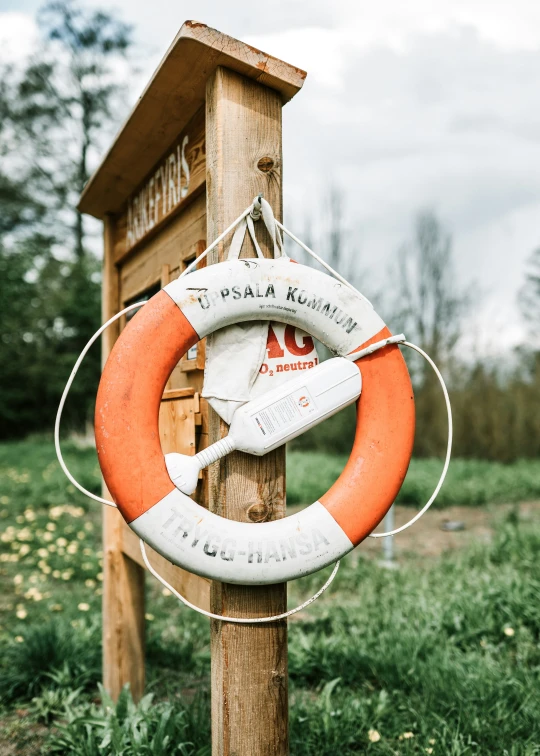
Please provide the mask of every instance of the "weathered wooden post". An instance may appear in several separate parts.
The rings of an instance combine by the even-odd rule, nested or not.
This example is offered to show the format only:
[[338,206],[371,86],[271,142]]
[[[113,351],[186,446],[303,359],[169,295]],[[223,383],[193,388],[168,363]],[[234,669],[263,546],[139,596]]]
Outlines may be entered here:
[[[182,28],[80,199],[79,209],[104,221],[103,319],[107,319],[128,304],[146,298],[175,277],[262,191],[280,219],[282,211],[281,108],[302,86],[306,73],[199,23],[187,21]],[[212,621],[212,717],[213,753],[244,756],[287,753],[287,623],[240,626]],[[104,683],[114,697],[128,681],[137,698],[144,690],[144,570],[136,537],[115,510],[104,508]],[[279,450],[260,459],[234,452],[207,472],[195,493],[198,502],[234,520],[260,522],[285,516],[284,451]],[[162,450],[194,454],[224,434],[226,428],[200,397],[205,344],[200,344],[177,365],[164,395],[160,415]],[[149,549],[150,558],[159,571],[194,603],[218,613],[246,617],[280,613],[286,606],[286,586],[247,588],[209,582],[178,569]],[[105,360],[122,326],[111,327],[103,340],[103,356]],[[208,262],[215,263],[225,254],[223,245]],[[261,230],[263,252],[271,254]]]

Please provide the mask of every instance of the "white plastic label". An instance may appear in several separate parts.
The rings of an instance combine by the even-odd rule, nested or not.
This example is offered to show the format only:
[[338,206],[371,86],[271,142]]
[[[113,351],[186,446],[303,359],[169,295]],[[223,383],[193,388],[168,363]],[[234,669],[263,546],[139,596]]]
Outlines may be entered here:
[[316,403],[305,385],[281,399],[260,410],[252,416],[254,422],[263,435],[267,438],[279,431],[283,430],[292,425],[296,422],[316,411]]

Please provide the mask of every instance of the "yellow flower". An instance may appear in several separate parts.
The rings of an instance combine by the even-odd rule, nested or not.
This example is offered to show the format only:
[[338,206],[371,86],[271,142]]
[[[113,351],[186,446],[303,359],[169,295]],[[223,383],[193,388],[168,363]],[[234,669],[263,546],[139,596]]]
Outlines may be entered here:
[[91,579],[87,579],[86,581],[85,579],[85,586],[91,588],[95,587],[96,583],[95,580]]
[[6,505],[8,504],[10,500],[8,496],[3,495],[3,496],[0,497],[0,502],[2,505]]
[[18,609],[16,613],[16,617],[19,619],[24,620],[27,616],[27,612],[23,609]]
[[25,543],[26,544],[22,544],[19,550],[19,555],[22,556],[26,556],[31,550],[29,545]]
[[63,606],[61,604],[57,603],[50,606],[50,610],[56,612],[61,611],[63,610]]
[[51,543],[48,547],[47,546],[48,551],[52,553],[57,551],[57,549],[56,545]]
[[18,574],[14,577],[13,581],[16,586],[21,585],[23,582],[23,576],[20,574]]
[[431,747],[427,748],[425,750],[427,754],[432,754],[433,752],[433,748]]
[[368,732],[368,740],[373,743],[379,742],[381,738],[380,734],[377,730],[371,729]]
[[20,515],[16,517],[16,522],[20,524],[24,522],[25,520],[25,519],[23,515]]
[[148,621],[152,621],[156,618],[155,617],[154,615],[150,613],[146,613],[145,615],[145,619]]
[[32,510],[28,509],[24,512],[25,519],[29,521],[33,521],[37,518],[35,514]]
[[52,522],[48,522],[50,523],[47,523],[46,528],[47,530],[52,532],[56,530],[56,524]]
[[93,524],[91,522],[87,521],[84,526],[87,531],[92,531],[94,528]]
[[503,632],[504,632],[505,635],[509,637],[513,637],[515,634],[515,630],[511,627],[505,627]]
[[83,549],[83,555],[87,556],[91,556],[93,552],[90,548],[87,547]]
[[77,534],[77,538],[80,540],[84,540],[86,536],[86,533],[83,531],[79,531]]
[[409,731],[410,732],[406,732],[399,736],[399,740],[409,739],[414,737],[414,733]]
[[15,636],[14,641],[18,643],[23,643],[24,641],[24,640],[23,636],[19,635],[17,636]]
[[71,543],[67,548],[67,553],[70,554],[74,554],[77,552],[78,548],[78,547],[77,543]]
[[47,542],[53,541],[52,540],[53,538],[52,533],[48,532],[45,532],[43,535],[43,540]]
[[66,570],[61,573],[61,575],[62,579],[66,581],[70,580],[72,576],[72,570]]
[[56,569],[52,572],[53,579],[54,578],[60,578],[61,572],[60,574],[60,570]]
[[42,558],[44,558],[48,557],[48,550],[42,547],[37,550],[37,555]]
[[96,575],[98,581],[103,581],[103,574],[104,573],[100,572]]
[[429,739],[429,741],[430,745],[434,745],[436,741],[434,738],[433,738]]
[[87,611],[90,609],[90,605],[88,603],[82,602],[78,604],[78,609],[81,611]]
[[63,547],[67,546],[68,541],[63,537],[59,537],[61,538],[56,539],[56,543],[59,547]]
[[169,589],[165,588],[163,588],[162,591],[162,595],[164,596],[168,596],[172,595],[171,591]]

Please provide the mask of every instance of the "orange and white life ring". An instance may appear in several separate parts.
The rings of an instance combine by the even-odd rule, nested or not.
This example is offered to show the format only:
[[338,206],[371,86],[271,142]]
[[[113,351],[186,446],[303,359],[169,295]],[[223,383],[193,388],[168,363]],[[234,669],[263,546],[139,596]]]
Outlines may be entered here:
[[256,319],[281,321],[306,330],[339,355],[348,355],[388,337],[391,333],[366,299],[334,278],[302,265],[270,260],[241,259],[209,266],[172,282],[152,298],[128,324],[114,346],[103,371],[96,402],[95,430],[99,462],[108,489],[129,526],[145,541],[171,562],[199,575],[226,582],[244,584],[269,584],[290,580],[315,571],[339,559],[372,532],[393,503],[407,471],[413,448],[415,420],[413,392],[406,364],[397,345],[389,345],[355,363],[362,374],[362,393],[357,404],[357,427],[352,453],[340,477],[322,498],[299,513],[274,522],[255,524],[230,521],[206,510],[176,488],[169,477],[159,439],[158,420],[160,401],[167,381],[176,364],[192,345],[213,331],[233,323]]

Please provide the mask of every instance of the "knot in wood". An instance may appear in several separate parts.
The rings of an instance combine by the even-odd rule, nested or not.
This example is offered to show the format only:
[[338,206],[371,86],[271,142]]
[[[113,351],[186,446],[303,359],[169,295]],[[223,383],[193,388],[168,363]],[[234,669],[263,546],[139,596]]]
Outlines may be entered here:
[[246,513],[248,518],[251,522],[258,523],[266,521],[271,515],[272,510],[265,501],[257,501],[250,505]]
[[270,172],[274,166],[274,160],[268,156],[260,158],[257,164],[257,167],[261,172],[266,173]]

